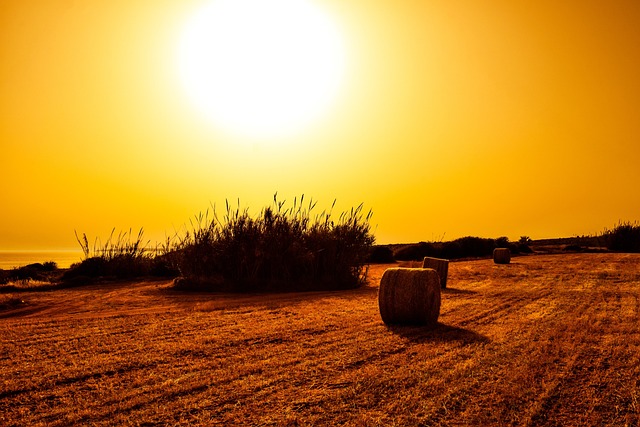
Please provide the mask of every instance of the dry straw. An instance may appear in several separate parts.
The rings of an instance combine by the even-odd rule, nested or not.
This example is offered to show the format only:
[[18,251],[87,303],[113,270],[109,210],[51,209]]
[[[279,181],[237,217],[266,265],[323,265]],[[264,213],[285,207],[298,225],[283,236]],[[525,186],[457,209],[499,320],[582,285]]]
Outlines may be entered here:
[[422,268],[430,268],[436,270],[439,276],[441,288],[444,289],[446,288],[448,272],[449,260],[429,257],[424,257]]
[[493,257],[494,263],[499,264],[509,264],[510,262],[511,257],[510,250],[507,248],[496,248],[493,252]]
[[389,268],[383,274],[380,282],[379,295],[379,308],[383,322],[387,324],[402,324],[435,325],[439,316],[441,300],[440,289],[440,279],[435,269],[413,268]]

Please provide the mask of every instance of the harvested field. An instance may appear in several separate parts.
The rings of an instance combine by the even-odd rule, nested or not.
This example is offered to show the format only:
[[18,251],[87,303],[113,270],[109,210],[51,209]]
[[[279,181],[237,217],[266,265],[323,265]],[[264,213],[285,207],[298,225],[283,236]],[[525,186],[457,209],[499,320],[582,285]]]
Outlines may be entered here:
[[61,290],[0,295],[17,303],[0,305],[0,424],[6,426],[117,425],[324,425],[397,426],[418,425],[619,426],[640,424],[640,255],[598,253],[516,257],[507,265],[495,265],[492,259],[451,263],[437,328],[388,327],[381,321],[377,300],[378,283],[386,265],[371,266],[369,286],[351,291],[267,295],[187,294],[173,291],[168,282],[121,283]]

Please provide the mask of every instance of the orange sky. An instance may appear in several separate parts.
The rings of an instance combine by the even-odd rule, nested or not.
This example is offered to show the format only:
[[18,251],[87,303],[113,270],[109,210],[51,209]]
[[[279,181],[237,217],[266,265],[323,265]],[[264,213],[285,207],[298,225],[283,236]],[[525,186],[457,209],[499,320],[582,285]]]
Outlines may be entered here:
[[106,238],[111,229],[145,228],[147,238],[161,240],[214,203],[223,207],[225,198],[238,199],[254,213],[270,203],[276,190],[284,200],[304,193],[324,208],[337,198],[339,210],[363,203],[375,213],[372,220],[378,243],[412,242],[465,236],[549,238],[597,233],[621,220],[634,220],[640,217],[640,117],[640,3],[634,0],[610,2],[580,1],[434,1],[319,0],[315,2],[333,19],[344,38],[348,64],[342,88],[329,111],[304,130],[278,140],[230,136],[202,118],[186,96],[178,78],[176,50],[186,20],[206,2],[199,0],[99,0],[88,2],[68,0],[4,0],[0,5],[0,249],[77,248],[73,231]]

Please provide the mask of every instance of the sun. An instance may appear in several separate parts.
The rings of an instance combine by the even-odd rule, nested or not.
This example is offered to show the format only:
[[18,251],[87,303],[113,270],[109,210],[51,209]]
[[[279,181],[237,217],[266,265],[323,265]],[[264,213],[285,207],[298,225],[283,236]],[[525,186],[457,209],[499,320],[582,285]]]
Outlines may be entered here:
[[275,137],[288,135],[299,131],[312,123],[328,110],[340,90],[345,70],[345,51],[342,37],[335,24],[325,12],[308,0],[213,0],[197,11],[187,23],[179,47],[179,73],[187,94],[198,110],[220,127],[235,134],[256,137]]

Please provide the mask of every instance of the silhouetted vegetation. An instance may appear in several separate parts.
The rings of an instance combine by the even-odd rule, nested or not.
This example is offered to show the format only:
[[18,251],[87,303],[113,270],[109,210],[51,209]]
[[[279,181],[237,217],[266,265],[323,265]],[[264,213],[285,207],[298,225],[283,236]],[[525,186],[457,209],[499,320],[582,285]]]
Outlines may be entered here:
[[392,249],[387,246],[379,245],[374,245],[371,249],[367,258],[367,262],[373,264],[383,264],[396,262],[394,256]]
[[123,279],[147,276],[154,276],[175,277],[176,273],[172,268],[164,252],[150,248],[150,242],[143,239],[144,232],[142,228],[135,237],[130,229],[128,232],[120,232],[116,237],[114,229],[105,243],[101,244],[99,240],[95,240],[93,246],[91,246],[85,233],[80,238],[76,232],[76,237],[83,251],[85,259],[79,263],[72,265],[68,271],[62,276],[62,281],[69,284],[91,282],[98,278],[115,279]]
[[523,243],[519,242],[520,243],[515,244],[515,250],[513,250],[511,246],[510,249],[512,249],[512,253],[519,254],[530,254],[534,252],[532,248],[527,243]]
[[0,284],[5,284],[11,282],[45,281],[50,281],[58,269],[57,264],[52,261],[41,263],[35,263],[20,267],[7,270],[0,270]]
[[624,222],[620,221],[612,230],[605,230],[602,235],[605,245],[609,250],[620,252],[629,252],[636,253],[640,252],[640,223],[636,222]]
[[495,239],[467,236],[452,241],[440,242],[420,242],[416,244],[404,245],[397,248],[393,254],[395,259],[401,261],[417,261],[421,260],[425,257],[432,257],[448,259],[475,258],[491,257],[495,248],[508,248],[513,254],[526,253],[532,252],[530,247],[525,243],[511,243],[507,237],[500,237]]
[[372,213],[363,214],[361,205],[341,214],[337,221],[332,220],[332,211],[325,211],[311,218],[316,203],[312,201],[304,205],[304,194],[300,200],[294,199],[293,205],[288,207],[274,195],[274,205],[263,209],[258,216],[252,217],[247,210],[231,209],[227,203],[225,216],[219,221],[215,212],[210,217],[208,213],[199,215],[192,224],[192,230],[180,240],[172,256],[181,276],[176,282],[177,288],[190,289],[240,291],[266,291],[355,288],[365,282],[365,263],[374,240],[368,221]]
[[91,282],[98,278],[111,279],[123,279],[147,276],[178,277],[175,282],[177,288],[203,290],[246,291],[252,290],[269,291],[317,289],[341,289],[357,287],[363,283],[366,273],[365,264],[374,240],[368,221],[372,213],[363,214],[362,205],[342,213],[335,222],[330,211],[325,211],[312,218],[315,201],[303,206],[304,196],[288,208],[274,196],[274,206],[263,209],[257,217],[250,216],[247,209],[231,209],[227,203],[225,216],[220,221],[215,212],[198,215],[184,235],[169,239],[162,247],[150,248],[149,242],[144,241],[142,228],[136,236],[131,231],[115,235],[115,228],[104,245],[96,239],[92,247],[85,233],[76,237],[86,258],[81,262],[73,265],[63,276],[63,281],[70,285]]
[[[170,239],[160,248],[150,248],[149,242],[144,241],[142,228],[136,236],[131,231],[115,235],[115,228],[104,245],[96,239],[92,247],[85,234],[76,237],[86,258],[62,274],[62,281],[68,285],[87,283],[99,278],[124,279],[149,276],[178,278],[174,282],[178,289],[217,291],[274,291],[353,288],[362,284],[366,274],[366,264],[402,261],[420,261],[425,257],[449,259],[490,258],[495,248],[508,248],[512,254],[532,253],[532,244],[563,242],[562,252],[585,252],[602,251],[602,247],[621,252],[640,252],[640,223],[623,222],[597,236],[585,236],[566,239],[554,239],[533,242],[528,236],[521,236],[518,242],[511,242],[504,236],[495,239],[468,236],[445,242],[422,242],[404,245],[375,245],[369,222],[372,213],[363,214],[362,205],[342,213],[335,222],[331,210],[312,216],[316,203],[312,201],[304,205],[304,195],[289,208],[275,195],[273,206],[266,207],[254,218],[247,209],[231,208],[227,202],[225,216],[220,220],[214,210],[197,216],[191,222],[191,229],[174,239]],[[0,285],[12,281],[47,280],[51,276],[43,273],[58,269],[54,262],[34,264],[9,271],[0,271]]]

